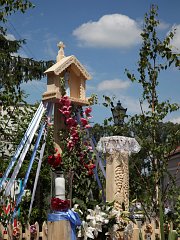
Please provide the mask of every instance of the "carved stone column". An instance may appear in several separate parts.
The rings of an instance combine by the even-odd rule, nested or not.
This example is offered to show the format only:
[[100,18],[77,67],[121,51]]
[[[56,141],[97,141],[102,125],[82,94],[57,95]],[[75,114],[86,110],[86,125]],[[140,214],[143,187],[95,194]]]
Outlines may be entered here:
[[114,207],[119,211],[122,207],[123,203],[127,211],[129,207],[129,164],[128,162],[130,153],[139,153],[140,147],[137,141],[133,138],[126,137],[122,136],[113,136],[111,137],[102,137],[98,143],[97,150],[102,152],[106,154],[106,201],[112,202],[113,201],[115,202]]

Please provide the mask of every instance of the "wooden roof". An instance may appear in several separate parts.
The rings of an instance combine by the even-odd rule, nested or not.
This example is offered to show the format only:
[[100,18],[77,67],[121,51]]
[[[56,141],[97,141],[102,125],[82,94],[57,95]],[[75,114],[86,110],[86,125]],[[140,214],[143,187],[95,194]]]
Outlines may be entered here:
[[72,64],[74,64],[79,71],[81,72],[85,79],[89,80],[90,78],[91,80],[91,76],[90,75],[85,68],[77,59],[75,56],[71,55],[72,56],[64,57],[61,59],[56,63],[48,69],[45,72],[45,73],[54,72],[54,74],[58,75],[64,71],[66,69]]

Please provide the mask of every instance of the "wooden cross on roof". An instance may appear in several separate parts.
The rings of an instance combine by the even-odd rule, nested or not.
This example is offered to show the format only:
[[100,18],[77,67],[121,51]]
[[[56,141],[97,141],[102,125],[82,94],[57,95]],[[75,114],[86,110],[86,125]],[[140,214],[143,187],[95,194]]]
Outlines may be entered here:
[[57,45],[59,49],[58,53],[57,58],[56,57],[57,62],[61,60],[61,59],[65,57],[64,52],[65,45],[64,44],[61,40]]

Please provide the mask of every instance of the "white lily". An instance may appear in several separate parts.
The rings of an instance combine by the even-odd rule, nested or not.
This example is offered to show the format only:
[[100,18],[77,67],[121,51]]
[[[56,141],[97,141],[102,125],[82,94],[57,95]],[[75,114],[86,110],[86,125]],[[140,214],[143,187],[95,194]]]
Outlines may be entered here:
[[88,217],[85,219],[90,220],[92,220],[98,222],[105,223],[105,219],[107,223],[108,216],[105,212],[101,211],[101,209],[97,204],[94,210],[90,209],[88,209],[88,210],[90,214],[86,216]]
[[98,219],[100,218],[94,215],[94,217],[92,211],[90,216],[89,214],[87,217],[87,219],[91,221],[88,222],[89,226],[91,226],[94,230],[94,234],[96,238],[98,236],[98,232],[102,232],[102,223],[101,221],[97,221],[97,217]]
[[88,223],[84,221],[82,221],[82,224],[78,233],[78,237],[84,237],[84,240],[87,240],[89,238],[94,239],[94,235],[93,234],[94,228],[93,228],[89,226],[88,227]]
[[79,213],[82,215],[83,215],[83,213],[78,207],[80,206],[77,204],[75,204],[71,210]]
[[94,232],[95,237],[97,237],[99,232],[102,232],[102,223],[97,223],[94,225],[93,224],[91,225],[92,222],[90,220],[89,224],[91,227],[94,226],[93,229],[94,228],[93,234]]
[[90,214],[88,215],[87,215],[86,219],[90,221],[88,222],[91,227],[94,228],[94,234],[96,238],[98,236],[98,232],[102,232],[102,225],[107,224],[109,222],[108,215],[104,212],[101,210],[101,208],[97,205],[94,210],[90,209],[88,209],[88,210]]

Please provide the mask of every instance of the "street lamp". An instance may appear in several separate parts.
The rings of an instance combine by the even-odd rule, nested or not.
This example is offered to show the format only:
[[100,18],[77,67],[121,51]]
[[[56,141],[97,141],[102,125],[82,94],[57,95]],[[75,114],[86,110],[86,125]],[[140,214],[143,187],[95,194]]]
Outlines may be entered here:
[[122,126],[124,122],[124,118],[128,116],[126,114],[127,108],[123,108],[120,102],[119,100],[116,107],[113,106],[111,109],[115,125]]

